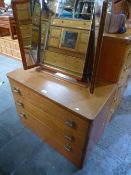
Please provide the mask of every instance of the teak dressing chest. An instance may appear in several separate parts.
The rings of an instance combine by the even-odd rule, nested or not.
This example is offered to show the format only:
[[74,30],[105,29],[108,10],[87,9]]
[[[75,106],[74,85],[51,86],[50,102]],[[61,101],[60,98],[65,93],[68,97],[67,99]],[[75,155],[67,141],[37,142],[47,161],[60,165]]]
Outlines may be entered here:
[[73,162],[76,166],[81,167],[84,157],[90,153],[93,147],[97,142],[101,135],[107,123],[114,97],[115,93],[116,87],[115,85],[104,85],[100,86],[96,89],[94,94],[90,94],[88,87],[82,87],[78,85],[67,82],[65,80],[59,79],[47,73],[38,72],[34,69],[30,70],[24,70],[20,69],[8,74],[13,94],[15,101],[18,114],[25,125],[30,128],[42,138],[50,144],[66,157]]
[[[97,38],[94,37],[94,18],[89,20],[71,19],[64,19],[54,17],[51,11],[48,8],[48,14],[43,9],[44,19],[39,12],[41,7],[40,1],[36,1],[34,8],[34,16],[30,13],[31,5],[28,0],[14,0],[12,5],[16,24],[20,48],[24,69],[32,68],[30,70],[18,69],[8,74],[8,76],[16,105],[17,111],[22,122],[44,140],[55,148],[59,152],[71,161],[78,167],[82,167],[84,161],[86,161],[94,146],[98,141],[103,132],[106,125],[110,120],[121,98],[128,78],[130,65],[130,34],[118,36],[118,35],[103,35],[107,7],[107,3],[105,0],[104,2],[100,24]],[[58,76],[53,75],[57,73],[64,73],[64,76],[70,76],[71,78],[75,78],[76,81],[68,81]],[[112,53],[110,55],[110,47],[112,44],[112,40],[116,42],[117,47],[113,47]],[[68,26],[68,24],[73,24],[74,26]],[[29,29],[27,33],[23,32],[28,29]],[[97,41],[97,45],[95,45],[95,40]],[[84,48],[87,44],[87,50]],[[60,13],[56,13],[58,17]],[[86,17],[89,17],[87,12]],[[121,52],[118,51],[121,47]],[[40,66],[39,68],[33,68]]]

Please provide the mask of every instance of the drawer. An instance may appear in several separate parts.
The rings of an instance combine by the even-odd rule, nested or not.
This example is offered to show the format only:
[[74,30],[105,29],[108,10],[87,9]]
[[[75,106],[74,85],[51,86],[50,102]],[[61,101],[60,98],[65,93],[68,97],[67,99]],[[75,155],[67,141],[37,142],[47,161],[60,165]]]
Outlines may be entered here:
[[30,3],[28,1],[27,3],[19,4],[17,4],[17,9],[20,11],[24,11],[30,9]]
[[[17,110],[18,114],[21,118],[26,118],[24,119],[28,118],[28,114],[29,114],[35,118],[33,119],[35,119],[40,122],[43,126],[48,128],[53,133],[52,135],[55,139],[56,140],[64,145],[69,144],[70,144],[74,151],[75,152],[76,152],[80,155],[81,155],[84,149],[85,144],[86,140],[86,136],[85,138],[81,138],[77,136],[73,135],[73,133],[68,131],[68,130],[63,131],[60,127],[56,125],[54,121],[54,123],[47,118],[49,116],[44,116],[44,113],[42,117],[38,117],[37,113],[33,113],[33,111],[28,110],[27,112],[27,104],[24,103],[24,107],[22,107],[18,105],[16,105]],[[48,124],[47,122],[46,124],[47,119],[49,123],[50,122],[48,126]],[[15,104],[18,104],[18,100],[17,103]]]
[[59,45],[59,38],[51,37],[49,37],[48,44],[48,46],[57,47],[58,49]]
[[[31,13],[30,15],[28,8],[27,10],[23,10],[19,12],[21,13],[18,13],[18,17],[20,24],[23,24],[23,21],[26,20],[31,20]],[[25,22],[26,24],[26,21]]]
[[84,42],[84,43],[88,44],[89,36],[89,32],[87,33],[80,33],[80,42]]
[[68,56],[61,54],[55,53],[50,51],[46,51],[45,58],[45,63],[59,67],[64,68],[64,69],[80,73],[84,72],[83,71],[84,63],[84,59],[79,58],[70,56]]
[[115,94],[114,98],[112,102],[110,113],[113,114],[116,109],[118,106],[121,100],[125,87],[124,85],[120,85],[122,86],[118,86],[118,87]]
[[87,50],[87,44],[83,43],[80,43],[79,41],[78,47],[78,51],[81,53],[86,54]]
[[[17,4],[16,8],[17,6],[18,16],[19,21],[20,20],[31,19],[30,7],[30,3],[25,3],[27,4]],[[19,14],[19,12],[20,12],[20,13]]]
[[53,27],[51,27],[50,30],[50,36],[60,38],[61,34],[61,29]]
[[57,53],[48,51],[46,51],[45,56],[45,63],[48,64],[60,67],[65,68],[66,67],[65,64],[65,55],[61,55]]
[[66,141],[70,142],[69,143],[74,145],[74,146],[83,150],[86,138],[86,136],[84,137],[79,136],[79,132],[75,131],[77,130],[72,130],[72,129],[67,127],[66,125],[62,123],[57,120],[55,120],[54,116],[52,116],[48,113],[47,113],[43,110],[42,110],[28,102],[22,99],[18,98],[15,99],[16,103],[16,106],[18,110],[24,110],[26,111],[32,115],[37,116],[35,118],[45,125],[53,130],[53,132],[59,135],[59,140],[64,143]]
[[66,125],[68,129],[69,129],[72,131],[74,130],[79,135],[82,137],[86,137],[88,133],[89,127],[90,124],[88,120],[83,119],[69,111],[62,107],[54,103],[43,96],[33,92],[33,91],[22,85],[12,80],[10,80],[12,90],[16,92],[13,92],[13,94],[15,99],[18,97],[22,98],[24,101],[28,101],[31,104],[39,108],[46,113],[50,115],[51,118],[52,116],[52,120],[58,121],[63,125],[65,126]]
[[66,56],[66,68],[71,70],[72,71],[80,73],[83,73],[84,63],[84,59],[79,58],[70,56]]
[[[27,112],[23,111],[25,112],[21,115],[21,119],[25,126],[29,128],[45,141],[54,147],[56,150],[62,154],[71,161],[77,166],[80,167],[82,158],[82,153],[80,153],[79,149],[75,147],[74,147],[69,143],[65,141],[65,143],[61,142],[61,140],[59,140],[59,135],[58,135],[45,125],[43,124],[33,116]],[[25,114],[25,116],[22,115]],[[84,151],[82,150],[81,150],[82,152]]]
[[69,20],[59,19],[57,18],[52,20],[52,25],[64,27],[69,27],[81,29],[86,29],[90,30],[91,28],[91,21],[76,20]]
[[[32,38],[31,38],[31,41],[32,43],[35,43],[35,46],[38,43],[39,33],[38,31],[32,31],[32,36],[31,36]],[[33,36],[33,37],[32,36]]]

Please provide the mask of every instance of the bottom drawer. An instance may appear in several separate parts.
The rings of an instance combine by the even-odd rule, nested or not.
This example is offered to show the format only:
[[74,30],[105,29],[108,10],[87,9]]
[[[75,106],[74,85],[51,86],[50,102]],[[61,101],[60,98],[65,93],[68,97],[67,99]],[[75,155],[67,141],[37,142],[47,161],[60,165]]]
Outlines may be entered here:
[[21,118],[21,119],[25,126],[29,128],[45,141],[49,144],[51,145],[59,152],[71,161],[78,167],[81,167],[82,158],[82,154],[79,154],[77,151],[76,153],[76,149],[72,148],[69,142],[62,143],[59,139],[51,129],[47,126],[42,123],[33,116],[27,112],[24,111],[24,112],[21,111],[17,108],[18,113]]

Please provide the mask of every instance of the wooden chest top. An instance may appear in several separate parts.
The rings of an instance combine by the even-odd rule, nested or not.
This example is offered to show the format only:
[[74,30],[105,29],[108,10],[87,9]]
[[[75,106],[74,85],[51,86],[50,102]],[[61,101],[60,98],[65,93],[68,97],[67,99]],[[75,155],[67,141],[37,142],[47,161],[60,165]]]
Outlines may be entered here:
[[77,84],[74,84],[58,78],[53,76],[48,73],[44,72],[38,72],[34,69],[28,70],[19,69],[12,72],[7,75],[9,78],[14,80],[22,84],[31,89],[45,98],[49,99],[50,100],[64,108],[78,115],[79,115],[85,119],[94,120],[99,112],[105,104],[116,88],[116,86],[112,84],[113,85],[103,85],[98,87],[97,86],[94,94],[90,94],[89,89],[88,87],[84,87]]

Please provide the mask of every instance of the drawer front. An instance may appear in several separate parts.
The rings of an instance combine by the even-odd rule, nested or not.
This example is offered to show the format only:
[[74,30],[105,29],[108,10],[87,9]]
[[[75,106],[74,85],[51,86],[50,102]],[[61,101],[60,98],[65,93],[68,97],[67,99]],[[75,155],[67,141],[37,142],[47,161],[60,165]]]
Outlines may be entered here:
[[48,44],[48,46],[57,47],[58,49],[59,45],[59,39],[54,37],[49,37]]
[[31,114],[32,115],[37,116],[37,120],[38,120],[45,125],[53,130],[54,133],[57,134],[57,137],[56,137],[59,141],[60,139],[62,143],[65,143],[65,141],[69,141],[69,143],[74,145],[75,147],[81,149],[78,152],[82,150],[83,150],[85,143],[86,137],[81,137],[76,131],[69,128],[68,127],[57,120],[54,120],[54,116],[52,116],[44,111],[31,104],[26,101],[22,99],[17,97],[15,100],[17,109],[20,110],[24,110]]
[[87,33],[81,33],[80,36],[80,42],[84,42],[84,43],[88,44],[89,36],[89,32]]
[[28,37],[29,35],[29,38],[32,34],[32,25],[24,25],[20,27],[21,33],[23,38],[24,37]]
[[17,8],[18,12],[21,12],[17,14],[19,15],[18,16],[19,20],[31,19],[31,15],[29,10],[30,8],[30,3],[25,3],[27,4],[17,4]]
[[15,98],[19,97],[25,99],[23,100],[28,100],[29,103],[35,106],[50,115],[51,118],[52,116],[52,121],[54,121],[55,123],[56,120],[60,122],[61,124],[65,126],[69,129],[75,132],[80,136],[82,137],[86,137],[88,132],[89,127],[89,123],[90,124],[88,120],[81,119],[80,117],[63,108],[47,99],[42,96],[35,93],[31,90],[25,87],[14,81],[10,80],[13,93],[13,94]]
[[83,73],[84,64],[85,60],[84,59],[70,56],[68,56],[61,54],[55,53],[50,51],[46,51],[45,58],[45,63],[63,68],[64,69],[78,73]]
[[[65,141],[65,143],[61,142],[62,141],[58,139],[59,137],[53,130],[49,128],[45,125],[43,124],[33,116],[27,112],[25,110],[24,112],[21,116],[21,113],[20,114],[22,122],[24,123],[26,127],[31,128],[33,132],[34,132],[40,137],[55,148],[56,150],[62,154],[71,161],[77,166],[80,167],[82,158],[82,153],[79,153],[79,149],[75,147],[74,147],[69,143]],[[22,116],[23,114],[26,116]]]
[[61,34],[61,29],[53,27],[51,27],[50,30],[50,36],[60,38]]
[[63,57],[57,53],[48,51],[46,51],[45,58],[45,63],[56,66],[64,68],[65,66],[65,62],[64,64],[65,60],[64,62],[65,58],[65,55],[63,55]]
[[114,96],[111,107],[110,114],[111,115],[112,115],[118,106],[121,100],[125,87],[126,86],[122,85],[118,87]]
[[87,44],[83,43],[79,43],[78,46],[78,51],[81,53],[86,54],[87,50]]
[[64,27],[69,27],[81,29],[86,29],[90,30],[91,28],[91,21],[83,21],[85,22],[81,21],[77,20],[78,21],[74,20],[75,21],[71,20],[65,20],[57,19],[53,19],[52,21],[52,25],[54,25]]
[[25,38],[23,38],[23,44],[24,46],[28,46],[31,45],[31,38],[29,37]]

